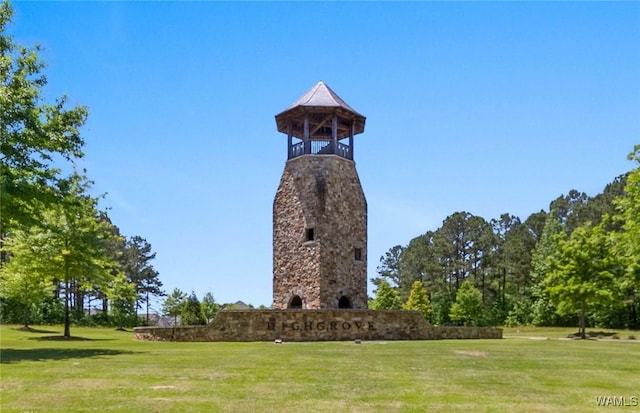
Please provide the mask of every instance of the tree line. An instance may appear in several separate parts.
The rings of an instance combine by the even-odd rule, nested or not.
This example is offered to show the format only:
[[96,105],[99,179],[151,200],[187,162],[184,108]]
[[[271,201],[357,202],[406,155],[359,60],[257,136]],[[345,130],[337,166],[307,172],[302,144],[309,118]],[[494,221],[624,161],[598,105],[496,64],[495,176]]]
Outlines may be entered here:
[[[220,304],[215,301],[214,295],[210,292],[206,292],[201,301],[192,290],[191,294],[187,294],[177,287],[171,293],[167,295],[162,303],[161,314],[172,318],[171,324],[174,326],[205,325],[211,322],[221,310],[253,310],[257,308],[250,304],[246,304],[242,302]],[[261,304],[257,309],[262,311],[269,308]]]
[[173,325],[204,325],[210,322],[216,315],[222,307],[216,302],[212,293],[208,292],[204,295],[201,302],[193,291],[189,296],[177,287],[165,299],[162,304],[162,314],[173,318]]
[[80,131],[87,119],[88,109],[82,105],[69,108],[66,95],[48,103],[42,94],[48,80],[42,72],[46,65],[39,56],[41,49],[37,46],[29,48],[18,44],[6,33],[14,11],[6,0],[0,3],[0,297],[0,322],[22,322],[27,328],[30,323],[65,323],[64,335],[69,337],[71,323],[109,324],[121,327],[139,324],[138,310],[146,311],[148,320],[150,298],[164,295],[159,275],[151,263],[155,255],[149,242],[141,236],[123,236],[99,203],[105,197],[91,195],[92,182],[78,166],[85,144]]
[[[406,245],[394,245],[380,259],[376,277],[371,280],[377,287],[376,296],[370,303],[372,307],[399,308],[411,295],[416,286],[423,288],[429,311],[427,317],[434,324],[500,325],[579,326],[582,336],[586,326],[639,329],[640,322],[640,167],[616,178],[598,195],[591,197],[574,189],[552,201],[547,212],[543,210],[532,214],[524,220],[507,213],[490,220],[465,212],[456,212],[446,218],[439,228],[416,237]],[[640,145],[635,147],[628,158],[640,165]]]

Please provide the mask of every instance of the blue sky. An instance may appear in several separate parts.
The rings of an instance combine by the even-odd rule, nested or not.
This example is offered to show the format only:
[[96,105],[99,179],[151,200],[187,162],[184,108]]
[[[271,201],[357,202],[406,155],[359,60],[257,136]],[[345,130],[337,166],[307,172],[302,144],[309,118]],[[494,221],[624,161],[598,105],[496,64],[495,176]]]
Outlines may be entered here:
[[49,83],[45,89],[47,100],[67,93],[71,103],[89,106],[90,116],[82,132],[87,143],[84,165],[98,193],[108,192],[104,205],[123,234],[144,236],[158,253],[154,264],[167,291],[177,287],[187,292],[212,292],[218,301],[271,305],[272,286],[272,203],[286,159],[286,136],[276,131],[274,117],[321,79],[367,119],[365,133],[355,137],[356,164],[368,203],[368,273],[374,277],[379,257],[392,246],[439,227],[448,214],[464,210],[489,220],[507,212],[523,218],[548,206],[550,201],[574,188],[594,196],[617,176],[635,167],[625,157],[640,140],[640,3],[636,2],[405,2],[14,2],[15,16],[9,32],[23,45],[41,44]]

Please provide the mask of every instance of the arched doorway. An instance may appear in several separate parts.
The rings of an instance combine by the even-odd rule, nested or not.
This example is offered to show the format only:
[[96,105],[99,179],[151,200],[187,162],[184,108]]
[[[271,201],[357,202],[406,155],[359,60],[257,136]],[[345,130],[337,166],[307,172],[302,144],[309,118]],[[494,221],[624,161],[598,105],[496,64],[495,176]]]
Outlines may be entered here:
[[302,309],[302,299],[299,297],[301,296],[295,295],[291,300],[289,306],[290,309]]
[[344,296],[341,296],[338,303],[338,308],[341,309],[348,309],[352,308],[351,302],[348,297]]

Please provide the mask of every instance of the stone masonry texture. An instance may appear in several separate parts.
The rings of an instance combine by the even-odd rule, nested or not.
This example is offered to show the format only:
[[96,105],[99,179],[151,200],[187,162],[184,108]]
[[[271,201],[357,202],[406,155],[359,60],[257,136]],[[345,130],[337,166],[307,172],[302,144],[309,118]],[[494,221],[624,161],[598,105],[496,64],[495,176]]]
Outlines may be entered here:
[[429,325],[419,312],[409,311],[358,310],[231,310],[222,312],[207,326],[178,327],[172,328],[146,327],[134,328],[135,339],[157,341],[308,341],[385,340],[424,340],[447,339],[502,339],[502,329],[485,327],[437,327]]
[[[286,163],[273,205],[273,309],[288,309],[294,296],[301,297],[303,309],[336,309],[342,296],[347,299],[351,309],[367,309],[367,205],[353,161],[334,155],[306,155],[291,159]],[[309,230],[313,230],[313,240],[309,240]],[[356,249],[361,255],[356,258]]]

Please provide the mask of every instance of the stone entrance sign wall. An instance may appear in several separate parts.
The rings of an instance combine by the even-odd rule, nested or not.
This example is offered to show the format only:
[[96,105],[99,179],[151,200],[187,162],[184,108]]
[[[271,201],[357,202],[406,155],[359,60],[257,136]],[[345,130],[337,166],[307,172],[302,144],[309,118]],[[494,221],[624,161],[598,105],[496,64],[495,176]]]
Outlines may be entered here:
[[207,326],[178,327],[174,328],[140,327],[134,329],[136,339],[144,340],[179,341],[311,341],[369,340],[419,340],[442,339],[502,339],[502,329],[496,328],[464,327],[435,327],[428,324],[419,312],[409,311],[353,310],[232,310],[222,312]]

